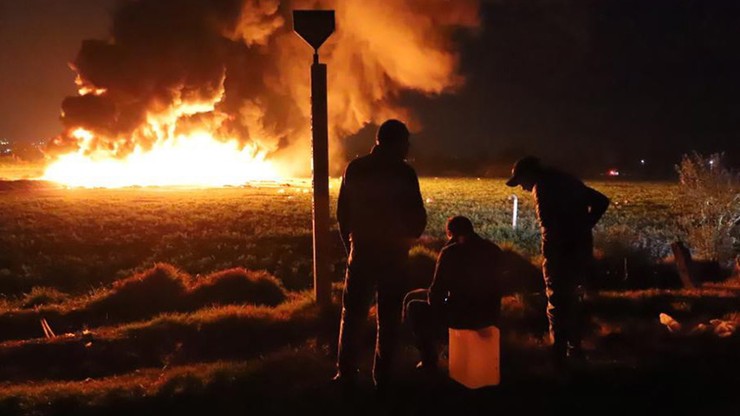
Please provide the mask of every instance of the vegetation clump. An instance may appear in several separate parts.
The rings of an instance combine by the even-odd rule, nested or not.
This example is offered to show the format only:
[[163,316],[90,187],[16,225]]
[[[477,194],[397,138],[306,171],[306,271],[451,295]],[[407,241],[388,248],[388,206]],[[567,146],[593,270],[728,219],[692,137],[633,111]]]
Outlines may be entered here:
[[199,305],[216,304],[228,304],[247,303],[271,306],[276,306],[286,300],[286,292],[281,282],[270,274],[264,271],[252,271],[241,268],[234,268],[214,273],[198,280],[191,286],[189,296],[192,302]]
[[698,153],[685,154],[681,162],[676,168],[679,175],[680,185],[674,209],[679,213],[679,225],[695,255],[701,258],[718,261],[724,266],[730,267],[734,258],[737,254],[737,246],[740,236],[740,174],[733,171],[724,164],[724,154],[715,154],[704,156]]

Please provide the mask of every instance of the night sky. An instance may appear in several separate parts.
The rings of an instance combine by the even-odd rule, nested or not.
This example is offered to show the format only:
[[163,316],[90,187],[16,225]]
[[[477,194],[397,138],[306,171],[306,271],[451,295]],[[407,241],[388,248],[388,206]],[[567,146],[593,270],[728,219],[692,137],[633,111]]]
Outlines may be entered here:
[[[539,154],[548,161],[588,174],[613,166],[632,167],[642,159],[662,169],[675,163],[683,153],[693,150],[704,152],[725,151],[733,164],[738,164],[740,145],[740,2],[709,0],[501,0],[482,3],[483,27],[478,33],[461,35],[462,71],[468,82],[455,94],[432,99],[411,94],[403,98],[424,125],[414,144],[419,159],[431,159],[438,155],[482,158],[505,164],[525,153]],[[75,92],[74,75],[66,63],[75,57],[83,38],[105,38],[113,0],[0,0],[0,139],[25,140],[53,137],[62,130],[58,120],[62,98]],[[367,129],[346,142],[348,155],[366,151],[373,129]]]
[[0,92],[0,137],[15,140],[35,140],[52,137],[60,133],[62,128],[59,119],[61,104],[64,97],[75,93],[74,74],[66,64],[73,59],[79,50],[83,38],[105,38],[109,23],[109,12],[115,0],[0,0]]
[[489,4],[484,9],[484,33],[477,39],[472,39],[464,49],[464,72],[470,74],[467,87],[457,96],[422,106],[421,113],[431,141],[456,145],[468,152],[483,152],[507,160],[523,153],[535,153],[555,163],[583,171],[599,170],[609,165],[627,167],[636,165],[642,157],[651,163],[671,166],[683,153],[693,150],[704,152],[725,151],[737,164],[740,141],[740,1],[630,0],[591,1],[508,1]]

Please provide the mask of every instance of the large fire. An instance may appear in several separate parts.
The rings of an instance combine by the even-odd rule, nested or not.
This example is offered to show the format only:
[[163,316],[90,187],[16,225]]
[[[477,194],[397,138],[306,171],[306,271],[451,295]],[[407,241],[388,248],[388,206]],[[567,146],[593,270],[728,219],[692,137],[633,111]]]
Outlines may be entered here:
[[[199,186],[203,187],[236,186],[256,181],[273,181],[279,178],[277,169],[266,157],[267,152],[259,148],[258,142],[243,143],[235,138],[216,138],[212,132],[217,129],[224,116],[215,111],[215,106],[223,99],[223,86],[211,102],[177,103],[174,108],[157,115],[150,114],[145,124],[135,131],[134,135],[145,139],[146,147],[135,141],[133,147],[122,155],[119,146],[132,143],[131,137],[127,137],[118,142],[110,142],[113,146],[102,147],[97,144],[95,133],[80,127],[70,133],[77,142],[77,150],[57,156],[56,160],[48,166],[42,179],[74,187],[114,188],[133,186]],[[209,121],[203,121],[186,132],[178,132],[178,125],[184,117],[192,117],[201,114],[210,114]],[[102,95],[106,90],[97,90],[81,84],[79,94],[83,96],[89,94]]]
[[109,38],[86,40],[70,65],[77,74],[78,95],[67,97],[62,104],[63,131],[46,149],[51,160],[42,179],[77,187],[169,186],[221,186],[307,175],[310,171],[310,49],[291,31],[290,12],[298,8],[329,8],[337,10],[337,31],[322,49],[322,58],[328,65],[330,149],[335,163],[342,162],[340,138],[356,133],[369,123],[378,123],[392,116],[414,122],[398,100],[404,90],[432,96],[454,90],[462,82],[452,35],[456,29],[471,29],[479,26],[477,0],[120,0],[113,14]]
[[96,187],[111,188],[131,186],[201,186],[208,187],[234,185],[242,185],[250,182],[272,180],[280,178],[274,165],[265,159],[265,153],[250,145],[242,145],[235,139],[225,141],[217,140],[208,131],[201,131],[164,138],[155,142],[151,149],[143,150],[140,146],[123,158],[116,158],[107,153],[97,151],[87,155],[84,149],[84,144],[93,140],[93,134],[83,129],[78,129],[72,134],[84,143],[79,151],[62,155],[46,169],[43,179],[60,183],[74,187]]

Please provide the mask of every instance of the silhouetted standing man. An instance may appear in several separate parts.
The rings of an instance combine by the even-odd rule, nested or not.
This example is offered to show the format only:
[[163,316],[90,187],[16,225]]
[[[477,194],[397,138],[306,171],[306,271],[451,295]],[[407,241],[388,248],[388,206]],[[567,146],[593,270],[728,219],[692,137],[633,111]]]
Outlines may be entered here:
[[416,173],[405,161],[409,148],[409,132],[405,124],[397,120],[388,120],[378,128],[376,144],[369,155],[356,159],[349,164],[344,174],[338,200],[337,215],[341,235],[348,254],[348,264],[343,295],[336,380],[346,383],[355,381],[357,370],[359,330],[368,314],[374,295],[377,295],[377,333],[373,374],[376,386],[379,390],[387,386],[400,326],[404,296],[408,288],[407,268],[409,247],[422,233],[426,225],[426,215]]
[[610,200],[599,192],[585,185],[577,178],[550,168],[544,168],[538,159],[530,156],[520,160],[513,166],[512,177],[506,182],[509,187],[519,186],[532,193],[535,199],[537,216],[541,229],[543,261],[543,271],[548,301],[547,313],[550,325],[550,334],[553,341],[553,352],[556,360],[563,360],[569,355],[580,355],[584,320],[578,288],[584,282],[590,272],[593,255],[592,229],[607,210]]

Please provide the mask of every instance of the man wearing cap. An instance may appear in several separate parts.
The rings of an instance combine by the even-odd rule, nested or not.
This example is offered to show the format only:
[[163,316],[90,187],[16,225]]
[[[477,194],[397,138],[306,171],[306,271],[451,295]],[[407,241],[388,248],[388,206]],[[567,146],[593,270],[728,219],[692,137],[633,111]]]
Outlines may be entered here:
[[511,187],[520,186],[534,195],[537,216],[541,229],[541,246],[544,259],[543,273],[548,301],[547,312],[555,359],[561,361],[569,356],[581,356],[581,342],[584,320],[578,289],[584,283],[590,271],[593,255],[592,229],[609,207],[609,198],[584,184],[577,178],[551,168],[543,167],[537,158],[529,156],[517,161],[512,170],[512,177],[505,183]]
[[444,338],[448,328],[465,329],[479,329],[499,324],[501,297],[501,279],[502,275],[501,250],[496,244],[479,236],[474,230],[473,225],[468,218],[461,216],[448,218],[446,229],[448,241],[438,257],[433,281],[429,289],[421,289],[410,292],[406,297],[405,314],[406,319],[410,324],[422,359],[416,368],[433,370],[437,368],[438,353],[437,348],[438,341]]
[[416,173],[405,161],[409,148],[409,132],[405,124],[397,120],[388,120],[381,125],[377,132],[376,143],[370,154],[353,160],[346,168],[339,193],[337,216],[341,236],[348,254],[339,338],[336,380],[345,385],[353,384],[358,371],[357,363],[361,327],[366,319],[374,297],[377,297],[377,328],[373,378],[379,391],[387,386],[401,322],[403,302],[408,286],[407,270],[408,252],[412,244],[422,233],[426,225],[426,215]]

